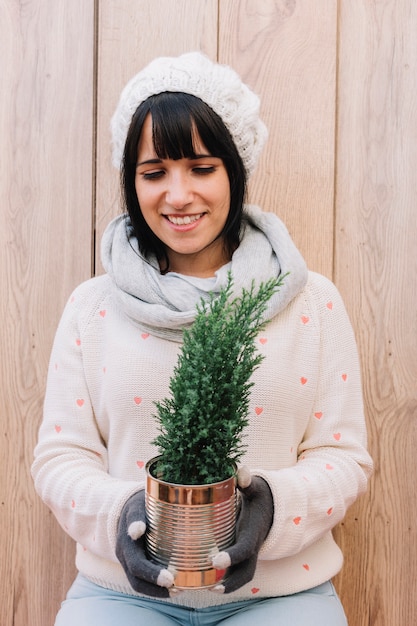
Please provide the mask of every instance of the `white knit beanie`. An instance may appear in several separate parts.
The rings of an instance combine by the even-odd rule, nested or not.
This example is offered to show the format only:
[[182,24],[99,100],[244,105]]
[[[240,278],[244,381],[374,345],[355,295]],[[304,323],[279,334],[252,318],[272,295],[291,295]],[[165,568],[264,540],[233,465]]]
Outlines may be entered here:
[[133,116],[138,106],[150,96],[164,92],[184,92],[200,98],[218,114],[230,132],[245,167],[248,176],[253,172],[268,134],[266,127],[259,117],[259,98],[241,80],[237,73],[230,67],[214,63],[206,56],[199,52],[192,52],[175,57],[161,57],[154,60],[131,79],[122,91],[118,105],[111,121],[112,141],[112,161],[114,166],[120,169],[128,130]]

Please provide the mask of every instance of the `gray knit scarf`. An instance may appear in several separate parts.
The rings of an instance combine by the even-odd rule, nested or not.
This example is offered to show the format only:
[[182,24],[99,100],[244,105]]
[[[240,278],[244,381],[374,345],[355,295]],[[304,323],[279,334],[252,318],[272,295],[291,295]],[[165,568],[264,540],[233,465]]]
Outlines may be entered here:
[[[174,341],[181,341],[183,329],[192,325],[196,312],[196,306],[203,298],[208,299],[208,291],[199,285],[178,276],[176,280],[168,280],[160,274],[156,259],[145,259],[140,255],[128,216],[121,215],[110,222],[103,236],[101,249],[102,263],[113,283],[115,297],[125,313],[147,332]],[[290,301],[302,290],[307,280],[307,269],[304,260],[292,241],[285,226],[274,213],[263,212],[256,206],[246,205],[243,237],[240,245],[233,255],[231,263],[217,272],[215,280],[210,282],[210,291],[217,293],[226,284],[228,271],[232,271],[234,295],[238,295],[243,288],[250,288],[253,279],[258,283],[288,272],[282,288],[271,298],[265,318],[270,319],[285,308]]]

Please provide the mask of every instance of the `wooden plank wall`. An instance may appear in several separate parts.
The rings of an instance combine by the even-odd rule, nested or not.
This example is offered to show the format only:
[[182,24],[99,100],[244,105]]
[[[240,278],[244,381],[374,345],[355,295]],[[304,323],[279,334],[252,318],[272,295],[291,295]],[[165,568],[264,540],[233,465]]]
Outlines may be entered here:
[[342,293],[356,331],[362,362],[370,445],[376,468],[368,493],[357,502],[335,532],[347,558],[336,583],[352,626],[410,626],[417,623],[417,507],[414,489],[417,410],[417,263],[416,246],[417,86],[417,6],[413,0],[314,0],[70,0],[0,0],[0,318],[0,421],[0,518],[3,531],[0,562],[0,623],[4,626],[49,626],[74,574],[72,545],[34,493],[29,472],[41,411],[48,357],[57,321],[71,288],[95,272],[101,272],[97,245],[106,222],[118,212],[117,175],[110,166],[108,125],[121,88],[129,77],[154,56],[198,49],[235,67],[262,97],[262,114],[270,129],[270,139],[250,189],[251,200],[281,215],[312,268],[334,279]]
[[375,472],[368,494],[351,511],[337,535],[346,553],[347,565],[338,581],[353,623],[392,626],[417,624],[417,504],[414,481],[416,475],[415,448],[417,441],[417,203],[417,50],[414,33],[417,27],[417,4],[412,0],[373,2],[343,0],[340,4],[339,27],[338,113],[336,170],[334,279],[344,296],[356,330],[362,360],[369,429],[370,446],[375,462]]
[[13,0],[0,0],[0,313],[2,321],[0,327],[0,417],[1,421],[0,458],[0,512],[2,533],[0,564],[0,625],[5,626],[48,626],[54,623],[52,615],[73,574],[73,545],[58,528],[51,514],[38,502],[29,473],[35,439],[41,416],[45,377],[54,330],[70,290],[79,282],[91,275],[93,171],[94,6],[85,0],[58,1],[52,0],[21,2]]

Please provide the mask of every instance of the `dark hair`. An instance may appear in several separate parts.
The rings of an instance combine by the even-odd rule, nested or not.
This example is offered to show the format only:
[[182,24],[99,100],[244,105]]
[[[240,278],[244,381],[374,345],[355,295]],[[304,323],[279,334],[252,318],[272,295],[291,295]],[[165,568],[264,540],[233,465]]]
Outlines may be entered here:
[[146,258],[154,254],[158,260],[164,262],[164,272],[168,271],[169,265],[165,245],[150,229],[143,217],[136,194],[135,183],[138,147],[143,125],[148,114],[152,114],[152,127],[154,148],[159,159],[169,159],[194,158],[193,133],[196,129],[203,143],[211,155],[222,159],[228,175],[230,187],[230,210],[222,232],[227,252],[230,256],[239,244],[242,221],[243,205],[246,193],[246,174],[244,166],[230,133],[219,116],[202,100],[192,95],[180,92],[164,92],[150,97],[139,105],[133,116],[128,132],[123,155],[121,171],[121,188],[124,207],[130,218],[134,234],[137,238],[141,254]]

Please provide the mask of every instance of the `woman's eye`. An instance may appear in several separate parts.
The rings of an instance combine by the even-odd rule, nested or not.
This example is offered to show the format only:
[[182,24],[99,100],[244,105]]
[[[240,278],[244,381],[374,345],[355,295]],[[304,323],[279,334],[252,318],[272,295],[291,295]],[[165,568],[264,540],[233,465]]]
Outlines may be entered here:
[[161,178],[164,174],[164,172],[163,170],[160,170],[156,171],[146,172],[142,175],[144,180],[153,180]]
[[215,166],[199,166],[193,168],[193,172],[199,175],[206,175],[212,173],[216,170]]

